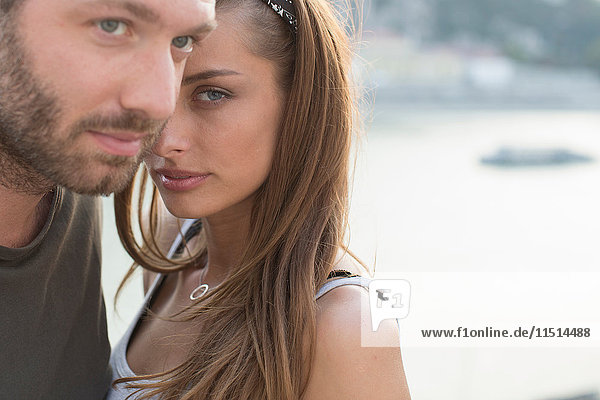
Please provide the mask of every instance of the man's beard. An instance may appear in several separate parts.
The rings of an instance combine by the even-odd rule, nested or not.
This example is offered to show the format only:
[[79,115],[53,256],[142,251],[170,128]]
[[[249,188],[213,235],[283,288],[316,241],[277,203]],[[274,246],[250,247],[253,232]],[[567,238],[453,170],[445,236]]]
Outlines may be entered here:
[[[66,131],[60,131],[59,124],[62,113],[57,96],[29,69],[28,59],[15,25],[16,16],[0,14],[0,185],[14,191],[29,194],[44,194],[58,184],[81,194],[107,194],[122,190],[127,184],[136,170],[142,158],[149,150],[164,126],[165,122],[141,118],[137,113],[126,111],[117,116],[91,115],[76,122]],[[142,152],[136,157],[116,156],[99,151],[85,152],[77,148],[78,140],[83,133],[90,130],[98,132],[119,130],[150,133],[142,139]],[[97,172],[99,166],[108,171],[105,175],[98,177]]]

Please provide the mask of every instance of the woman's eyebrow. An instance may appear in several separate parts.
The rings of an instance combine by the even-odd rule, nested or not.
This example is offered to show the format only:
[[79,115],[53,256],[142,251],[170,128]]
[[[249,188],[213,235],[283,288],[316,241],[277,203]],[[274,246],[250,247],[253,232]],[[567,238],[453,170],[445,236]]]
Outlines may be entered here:
[[190,85],[198,81],[204,80],[219,76],[241,75],[240,73],[232,70],[226,69],[216,69],[210,70],[200,72],[183,78],[182,82],[182,86]]

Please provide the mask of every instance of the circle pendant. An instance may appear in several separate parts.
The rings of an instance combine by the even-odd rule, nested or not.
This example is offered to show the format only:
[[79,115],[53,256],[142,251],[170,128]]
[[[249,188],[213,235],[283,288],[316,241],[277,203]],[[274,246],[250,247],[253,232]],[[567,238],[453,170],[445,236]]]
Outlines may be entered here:
[[190,296],[190,300],[194,301],[202,297],[208,291],[209,287],[207,284],[202,284],[194,289],[191,293]]

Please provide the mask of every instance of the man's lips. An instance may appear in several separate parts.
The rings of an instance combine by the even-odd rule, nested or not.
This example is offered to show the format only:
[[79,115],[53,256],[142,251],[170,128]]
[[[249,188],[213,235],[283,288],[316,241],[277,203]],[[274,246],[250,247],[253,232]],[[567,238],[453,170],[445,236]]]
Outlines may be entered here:
[[189,171],[174,169],[158,169],[154,171],[164,188],[173,191],[184,191],[192,189],[202,184],[210,175],[210,173]]
[[144,133],[123,131],[121,132],[110,132],[88,131],[102,150],[110,154],[114,155],[131,157],[136,155],[141,151],[143,138],[148,135]]

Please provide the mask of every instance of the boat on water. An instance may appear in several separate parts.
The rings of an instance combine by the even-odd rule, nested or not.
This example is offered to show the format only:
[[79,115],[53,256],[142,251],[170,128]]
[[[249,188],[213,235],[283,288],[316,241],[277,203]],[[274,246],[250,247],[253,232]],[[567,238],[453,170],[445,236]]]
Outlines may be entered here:
[[530,148],[502,147],[493,154],[480,158],[481,164],[503,167],[549,166],[558,165],[593,162],[593,158],[585,155],[579,154],[563,148]]
[[567,397],[563,397],[548,399],[546,400],[600,400],[600,396],[599,396],[598,392],[590,392],[592,393],[588,393]]

